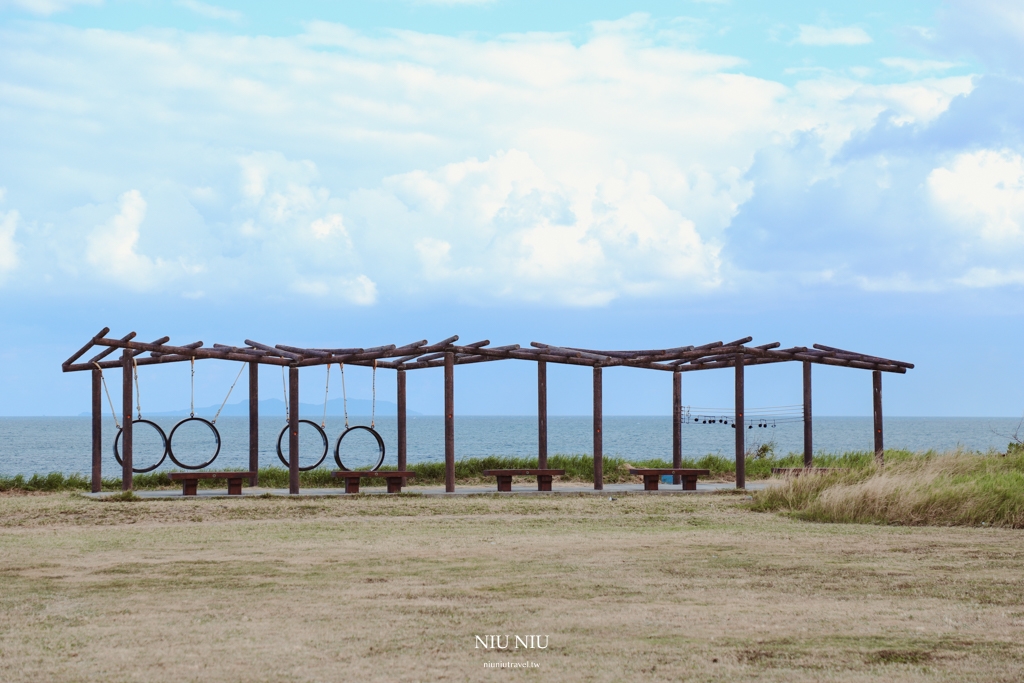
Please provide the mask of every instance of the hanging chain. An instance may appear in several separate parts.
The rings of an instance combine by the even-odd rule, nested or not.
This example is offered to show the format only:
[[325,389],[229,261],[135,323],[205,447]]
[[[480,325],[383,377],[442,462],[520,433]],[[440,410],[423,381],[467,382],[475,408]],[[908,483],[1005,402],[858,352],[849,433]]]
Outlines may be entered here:
[[104,374],[99,363],[94,361],[93,363],[100,372],[101,380],[104,390],[105,391],[112,414],[113,419],[117,428],[121,429],[110,393],[106,383]]
[[345,382],[344,367],[344,363],[339,363],[341,371],[342,384],[343,390],[343,405],[345,424],[345,428],[348,429],[349,428],[349,424],[347,408],[347,395]]
[[136,399],[137,419],[140,420],[142,419],[141,413],[140,396],[137,369],[137,360],[133,357],[132,361],[133,363],[133,372],[135,387]]
[[194,417],[194,377],[195,373],[194,369],[194,365],[195,357],[190,358],[191,370],[191,377],[190,400],[190,417]]
[[286,422],[290,423],[289,406],[287,387],[285,376],[285,369],[282,365],[282,385],[286,415]]
[[325,395],[324,410],[321,424],[321,428],[325,427],[326,419],[327,406],[329,391],[329,384],[331,363],[327,363],[327,373],[325,385]]
[[375,428],[374,427],[375,413],[375,398],[376,394],[375,387],[375,380],[377,365],[377,361],[375,358],[373,362],[372,381],[372,392],[371,415],[371,429]]
[[232,392],[246,366],[243,362],[240,370],[233,383],[229,389],[228,393],[214,417],[211,422],[211,423],[215,424],[228,399],[229,399]]

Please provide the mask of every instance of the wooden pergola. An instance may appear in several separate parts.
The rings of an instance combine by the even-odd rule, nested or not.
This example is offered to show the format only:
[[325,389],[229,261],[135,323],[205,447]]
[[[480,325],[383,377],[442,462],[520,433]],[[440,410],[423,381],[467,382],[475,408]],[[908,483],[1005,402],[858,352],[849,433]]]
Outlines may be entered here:
[[[125,491],[132,489],[132,379],[134,366],[212,359],[249,363],[249,471],[258,471],[258,366],[265,363],[289,368],[289,491],[299,493],[299,368],[330,364],[345,364],[394,369],[397,375],[397,432],[398,470],[406,470],[406,370],[444,367],[446,492],[455,491],[454,366],[511,359],[536,362],[538,375],[538,467],[547,468],[547,388],[546,367],[548,362],[591,367],[593,375],[593,433],[594,489],[603,489],[603,425],[602,370],[609,367],[630,367],[668,372],[673,374],[673,468],[682,467],[682,424],[681,377],[684,372],[734,367],[736,488],[745,488],[744,370],[746,366],[799,361],[803,366],[804,463],[807,468],[813,465],[811,393],[811,368],[813,364],[840,366],[872,371],[873,385],[874,449],[877,460],[883,458],[882,372],[904,374],[913,364],[821,345],[781,348],[779,342],[747,347],[752,338],[664,349],[604,351],[531,342],[529,347],[514,345],[492,347],[487,340],[458,345],[458,335],[431,344],[426,340],[366,348],[304,348],[280,344],[272,346],[246,339],[243,346],[217,344],[207,347],[200,341],[183,345],[171,345],[167,336],[148,343],[135,341],[135,331],[119,338],[108,338],[109,328],[104,328],[61,365],[64,372],[92,371],[92,491],[101,490],[101,369],[122,369],[122,485]],[[103,349],[84,362],[78,360],[96,346]],[[120,348],[122,354],[118,360],[103,360]]]

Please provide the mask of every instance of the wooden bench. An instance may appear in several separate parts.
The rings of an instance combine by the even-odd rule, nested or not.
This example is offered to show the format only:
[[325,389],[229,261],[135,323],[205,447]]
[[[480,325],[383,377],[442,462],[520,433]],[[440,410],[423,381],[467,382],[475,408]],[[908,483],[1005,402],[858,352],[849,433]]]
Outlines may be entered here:
[[345,492],[350,495],[359,493],[360,478],[387,478],[387,493],[400,493],[405,479],[414,477],[416,472],[408,471],[333,471],[331,476],[345,479]]
[[709,469],[690,469],[668,468],[661,468],[657,469],[629,469],[629,473],[635,475],[642,475],[644,483],[644,490],[649,491],[655,491],[659,490],[659,484],[661,476],[666,475],[677,475],[681,477],[682,483],[682,490],[696,490],[697,486],[697,480],[699,476],[706,476],[710,474]]
[[771,472],[774,477],[774,475],[789,476],[798,476],[802,474],[827,474],[833,472],[846,471],[848,468],[834,468],[804,467],[798,468],[772,468]]
[[486,477],[493,476],[497,477],[497,490],[500,492],[511,492],[512,477],[516,476],[536,476],[538,484],[538,491],[552,491],[552,477],[564,475],[566,470],[546,469],[511,469],[509,470],[486,470],[481,473]]
[[257,475],[255,471],[240,471],[236,472],[177,472],[169,474],[171,481],[183,481],[183,496],[197,496],[198,479],[226,479],[228,483],[228,495],[242,495],[242,480],[248,480]]

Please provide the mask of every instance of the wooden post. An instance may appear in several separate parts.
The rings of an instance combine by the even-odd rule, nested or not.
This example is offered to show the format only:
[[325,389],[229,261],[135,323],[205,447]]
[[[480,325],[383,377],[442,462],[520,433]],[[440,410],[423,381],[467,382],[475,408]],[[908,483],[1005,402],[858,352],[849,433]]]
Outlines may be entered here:
[[736,478],[736,489],[745,489],[745,422],[744,399],[744,354],[736,354],[735,361],[735,444]]
[[91,492],[101,492],[102,484],[102,408],[101,395],[102,389],[101,385],[102,381],[101,371],[97,369],[91,370],[92,380],[92,463]]
[[[406,471],[407,463],[407,433],[406,418],[407,414],[406,379],[406,371],[400,368],[397,372],[397,469],[400,471]],[[403,477],[402,486],[406,485],[406,479]]]
[[547,396],[546,365],[545,361],[537,361],[538,375],[538,468],[546,470],[548,466],[547,461],[548,457],[547,446]]
[[258,423],[259,415],[258,404],[259,400],[258,381],[258,363],[249,361],[249,470],[255,473],[250,479],[249,486],[258,486],[259,452],[258,448],[259,434],[259,427]]
[[445,430],[445,492],[455,492],[455,450],[454,427],[454,352],[446,352],[444,358],[444,370]]
[[875,370],[872,371],[873,385],[873,407],[874,429],[874,442],[875,456],[876,460],[879,465],[884,465],[883,423],[882,402],[882,378],[881,371]]
[[813,441],[812,418],[812,364],[808,361],[803,361],[803,412],[804,444],[804,467],[809,468],[813,466]]
[[122,469],[122,491],[132,490],[133,484],[133,443],[132,439],[133,431],[133,413],[133,387],[132,383],[133,357],[132,351],[126,348],[122,353],[122,377],[123,381],[122,398],[123,425],[121,439]]
[[596,365],[593,369],[593,422],[594,474],[594,490],[603,490],[603,401],[602,368]]
[[[673,442],[673,468],[681,468],[682,464],[682,428],[681,412],[682,408],[681,385],[681,372],[673,372],[673,397],[672,408],[673,414],[672,418]],[[673,483],[677,485],[681,483],[681,479],[680,475],[673,475]]]
[[289,494],[299,494],[299,396],[299,368],[292,364],[289,368]]

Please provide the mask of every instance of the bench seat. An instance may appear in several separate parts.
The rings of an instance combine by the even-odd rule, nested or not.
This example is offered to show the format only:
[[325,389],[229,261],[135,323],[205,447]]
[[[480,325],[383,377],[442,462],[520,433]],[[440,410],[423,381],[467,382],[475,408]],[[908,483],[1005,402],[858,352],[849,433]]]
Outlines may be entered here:
[[505,470],[485,470],[481,473],[486,477],[493,476],[497,477],[497,490],[501,492],[511,492],[512,477],[516,476],[536,476],[538,483],[538,491],[552,491],[552,476],[561,476],[565,474],[565,470],[547,469],[509,469]]
[[696,490],[698,476],[706,476],[710,474],[709,469],[675,468],[631,468],[628,473],[643,476],[644,490],[649,491],[658,491],[661,475],[678,475],[682,479],[682,490]]
[[249,471],[219,472],[202,472],[177,472],[169,474],[171,481],[183,481],[183,496],[197,496],[198,479],[226,479],[228,483],[228,495],[242,495],[242,479],[250,479],[256,476],[257,472]]
[[332,477],[345,479],[345,492],[353,494],[359,493],[360,479],[365,478],[387,478],[387,493],[400,493],[406,479],[415,477],[415,472],[409,471],[348,471],[340,470],[331,472]]

